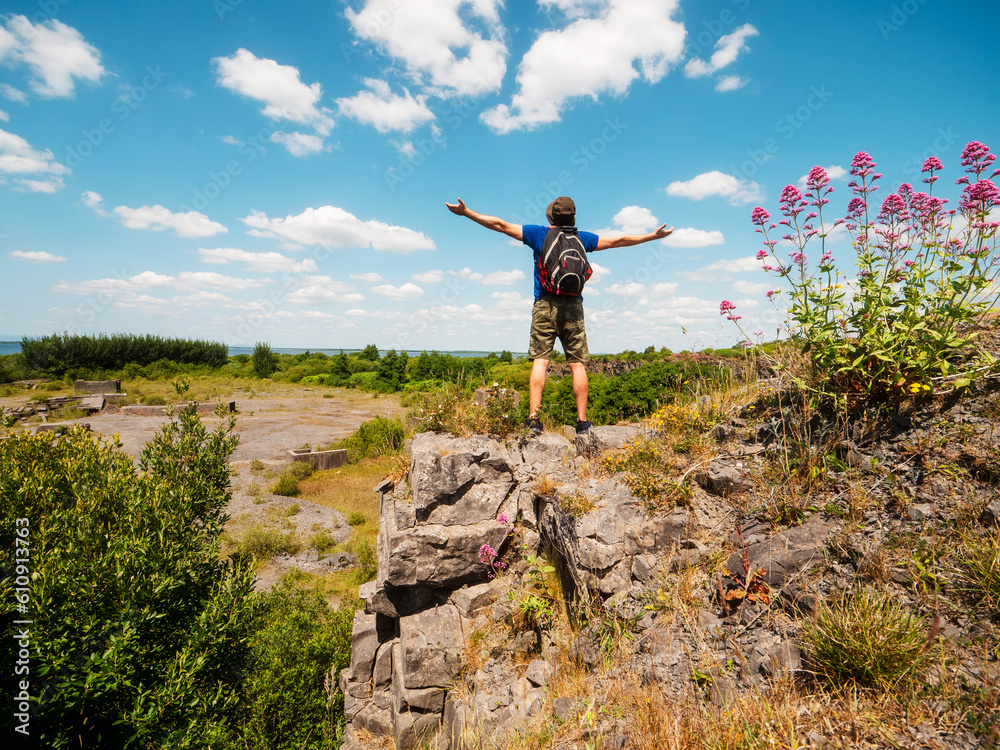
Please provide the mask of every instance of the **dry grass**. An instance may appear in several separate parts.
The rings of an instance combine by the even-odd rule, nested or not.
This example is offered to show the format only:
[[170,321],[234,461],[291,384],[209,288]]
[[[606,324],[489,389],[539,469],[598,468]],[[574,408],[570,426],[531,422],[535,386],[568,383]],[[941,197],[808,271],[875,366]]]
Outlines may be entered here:
[[548,497],[552,495],[560,485],[547,474],[541,474],[535,481],[532,486],[533,491],[540,497]]

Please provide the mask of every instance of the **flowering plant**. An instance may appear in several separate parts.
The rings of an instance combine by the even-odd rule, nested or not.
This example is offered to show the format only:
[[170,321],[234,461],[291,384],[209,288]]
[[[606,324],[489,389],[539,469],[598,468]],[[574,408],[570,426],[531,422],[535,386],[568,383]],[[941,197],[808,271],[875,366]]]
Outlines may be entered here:
[[[845,216],[828,225],[823,213],[833,188],[823,167],[814,167],[807,177],[804,194],[792,184],[785,187],[778,202],[782,219],[773,224],[768,210],[755,206],[750,217],[765,246],[756,255],[771,278],[788,289],[787,311],[792,336],[802,342],[821,390],[874,400],[883,400],[930,389],[932,381],[950,376],[958,386],[968,384],[970,373],[992,367],[994,361],[986,352],[973,349],[976,326],[994,309],[997,298],[997,217],[994,208],[1000,205],[1000,193],[993,181],[1000,169],[988,173],[996,157],[981,142],[968,143],[960,161],[968,173],[956,182],[963,186],[957,210],[946,208],[948,201],[932,194],[942,163],[935,157],[927,158],[922,169],[926,193],[904,183],[877,206],[873,199],[881,178],[870,155],[860,151],[851,163],[852,193]],[[840,226],[850,236],[856,257],[856,277],[848,280],[837,267],[826,240]],[[792,248],[787,260],[780,257],[779,242],[771,233],[783,226],[782,240]],[[734,304],[724,302],[719,311],[739,326]],[[818,259],[808,254],[817,239],[820,245]],[[767,293],[772,303],[780,290]]]

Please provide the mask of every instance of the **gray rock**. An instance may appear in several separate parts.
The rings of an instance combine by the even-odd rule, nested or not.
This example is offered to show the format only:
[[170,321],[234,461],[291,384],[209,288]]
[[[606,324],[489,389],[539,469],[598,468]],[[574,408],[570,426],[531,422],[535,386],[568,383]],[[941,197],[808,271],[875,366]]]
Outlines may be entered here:
[[480,584],[465,586],[452,593],[449,601],[457,607],[463,616],[473,618],[478,612],[492,603],[496,597],[497,585],[496,580]]
[[394,723],[391,711],[379,708],[373,704],[368,704],[355,715],[353,726],[357,729],[364,729],[378,736],[389,736],[394,734]]
[[578,453],[587,456],[595,456],[605,451],[620,448],[629,441],[645,433],[645,429],[639,426],[598,426],[592,427],[586,434],[575,436],[575,446]]
[[442,716],[436,713],[430,714],[408,712],[396,713],[393,718],[396,742],[396,750],[410,750],[421,746],[440,729]]
[[[767,570],[765,580],[772,589],[779,589],[792,577],[824,559],[824,554],[827,536],[837,528],[834,524],[823,519],[822,514],[815,514],[802,525],[788,529],[768,539],[748,547],[746,551],[749,559],[751,570],[763,569]],[[742,579],[747,573],[742,564],[739,551],[732,554],[727,564],[728,569]]]
[[391,688],[392,706],[394,716],[406,712],[417,711],[423,713],[441,713],[444,708],[445,691],[438,687],[412,688],[406,687],[406,675],[404,670],[400,644],[396,641],[392,648],[392,662],[393,668]]
[[984,510],[980,518],[981,523],[987,526],[993,526],[1000,525],[1000,499],[994,499]]
[[412,463],[409,476],[415,524],[468,525],[494,519],[514,487],[514,465],[518,462],[501,442],[487,437],[458,438],[431,433],[420,433],[414,437],[411,446]]
[[464,639],[461,617],[455,605],[444,605],[436,608],[401,618],[400,623],[401,668],[405,688],[414,689],[432,687],[447,688],[461,671]]
[[376,618],[374,614],[367,614],[360,610],[355,613],[352,632],[352,648],[350,670],[350,680],[360,683],[367,683],[371,681],[373,668],[378,642],[376,627]]
[[742,469],[730,463],[720,460],[714,460],[709,465],[706,471],[696,475],[696,481],[709,492],[721,497],[726,497],[737,494],[743,490],[747,485]]
[[553,700],[553,712],[556,719],[561,722],[566,722],[575,717],[578,712],[582,709],[584,702],[582,698],[574,697],[560,697]]
[[520,447],[521,458],[525,465],[536,469],[547,464],[560,462],[570,454],[572,446],[569,440],[562,435],[546,432],[524,442]]
[[534,659],[529,663],[524,677],[533,685],[537,687],[541,687],[547,684],[552,675],[552,666],[544,660],[540,659]]
[[386,686],[392,681],[393,650],[393,646],[398,644],[398,640],[394,640],[383,644],[379,647],[375,657],[372,678],[374,688],[378,689]]
[[933,506],[930,504],[913,504],[907,507],[907,515],[910,520],[918,522],[929,520],[933,515]]

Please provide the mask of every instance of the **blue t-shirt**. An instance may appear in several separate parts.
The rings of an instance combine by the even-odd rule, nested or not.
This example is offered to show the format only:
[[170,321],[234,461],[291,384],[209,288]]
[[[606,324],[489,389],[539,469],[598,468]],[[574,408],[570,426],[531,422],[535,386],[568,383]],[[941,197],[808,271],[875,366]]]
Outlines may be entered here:
[[[547,293],[541,283],[539,272],[539,261],[541,256],[544,240],[550,227],[535,225],[522,225],[522,242],[533,250],[534,286],[534,298],[536,302]],[[578,235],[587,253],[595,251],[599,239],[598,235],[589,232],[579,231]]]

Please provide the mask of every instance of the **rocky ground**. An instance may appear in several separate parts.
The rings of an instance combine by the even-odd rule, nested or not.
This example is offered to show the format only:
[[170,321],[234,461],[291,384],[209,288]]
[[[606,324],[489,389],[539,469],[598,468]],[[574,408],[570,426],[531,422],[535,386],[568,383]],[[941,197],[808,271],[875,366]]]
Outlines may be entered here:
[[[594,428],[589,439],[574,442],[553,434],[507,444],[485,438],[415,437],[408,483],[384,488],[378,579],[364,592],[369,608],[356,619],[353,664],[339,676],[350,724],[348,748],[369,746],[388,734],[399,747],[414,747],[437,731],[455,747],[756,747],[749,739],[798,738],[796,747],[978,748],[990,743],[990,723],[1000,719],[1000,612],[970,598],[962,582],[961,546],[983,542],[1000,521],[995,433],[1000,412],[996,381],[986,379],[964,392],[929,396],[895,409],[844,415],[814,413],[778,388],[735,410],[699,437],[700,453],[674,456],[678,473],[695,481],[683,503],[653,509],[633,493],[627,476],[601,470],[601,456],[647,437],[639,427]],[[862,691],[850,699],[823,685],[803,648],[804,631],[822,608],[860,586],[885,593],[920,622],[930,660],[908,699]],[[561,581],[558,597],[533,557],[545,550]],[[648,717],[675,714],[677,743]],[[718,739],[741,720],[751,734],[727,744]]]

